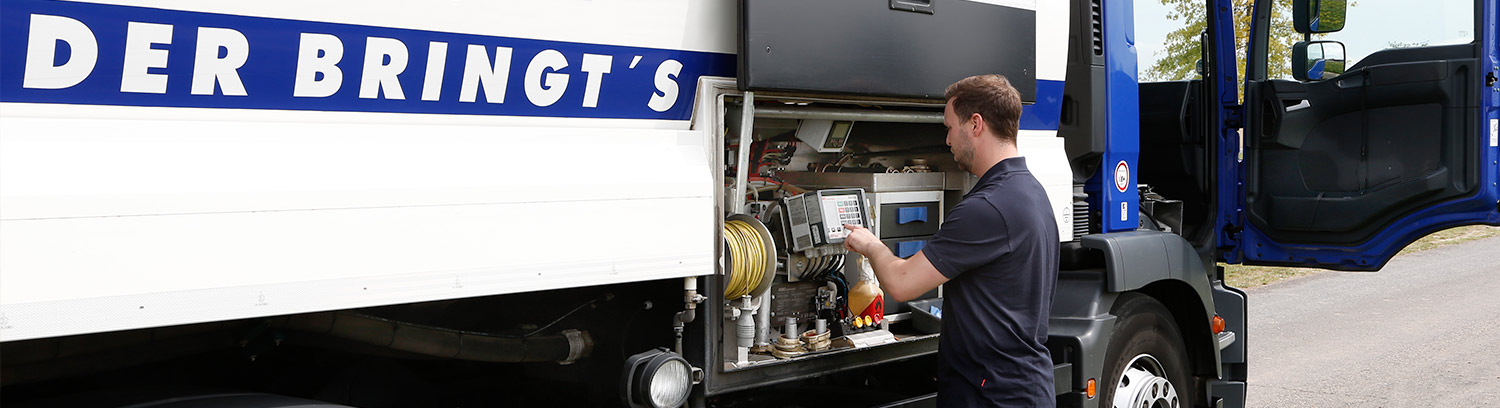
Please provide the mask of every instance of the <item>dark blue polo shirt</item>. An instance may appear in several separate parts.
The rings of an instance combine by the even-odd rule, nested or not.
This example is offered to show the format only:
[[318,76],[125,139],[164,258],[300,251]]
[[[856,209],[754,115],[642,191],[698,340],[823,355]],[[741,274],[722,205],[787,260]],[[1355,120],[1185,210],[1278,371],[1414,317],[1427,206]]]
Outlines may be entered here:
[[1008,158],[988,170],[949,214],[933,238],[922,250],[937,270],[950,279],[944,286],[942,330],[939,346],[939,407],[1007,406],[1030,407],[1055,405],[1052,361],[1044,344],[1048,331],[1048,320],[1058,272],[1059,234],[1050,203],[1039,181],[1030,173],[1022,157]]

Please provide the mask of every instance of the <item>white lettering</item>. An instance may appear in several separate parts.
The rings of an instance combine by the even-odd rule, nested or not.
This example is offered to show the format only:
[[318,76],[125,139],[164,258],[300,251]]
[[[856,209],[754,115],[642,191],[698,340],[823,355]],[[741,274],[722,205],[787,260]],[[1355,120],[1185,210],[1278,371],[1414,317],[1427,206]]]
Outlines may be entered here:
[[[492,66],[484,46],[472,44],[467,47],[467,53],[459,101],[464,102],[475,102],[479,87],[484,87],[486,102],[498,104],[504,103],[512,54],[512,49],[508,47],[496,47],[496,57]],[[496,91],[492,96],[491,89]]]
[[439,100],[441,91],[446,60],[447,43],[434,41],[429,43],[427,66],[422,91],[421,100],[426,101],[435,101]]
[[[387,99],[404,99],[404,94],[397,76],[406,68],[408,60],[408,50],[404,43],[393,38],[368,37],[366,47],[359,97],[365,99],[375,99],[383,89]],[[390,58],[390,64],[385,63],[386,58]]]
[[[191,94],[198,95],[213,95],[216,82],[224,95],[233,96],[243,96],[248,95],[236,71],[248,60],[249,46],[246,36],[235,30],[222,28],[200,27],[198,31],[198,39],[192,79]],[[218,57],[221,51],[225,54],[223,58]]]
[[[299,46],[293,94],[294,97],[326,97],[337,93],[342,84],[342,70],[336,65],[342,58],[344,49],[341,40],[336,36],[325,34],[302,33]],[[318,79],[319,73],[324,78]]]
[[675,105],[678,94],[678,85],[674,80],[679,74],[683,66],[679,61],[669,59],[660,64],[655,74],[655,85],[659,93],[654,92],[648,102],[648,107],[657,112],[665,112]]
[[151,68],[167,68],[169,51],[162,49],[153,49],[152,46],[158,44],[169,45],[171,41],[173,25],[135,22],[128,22],[121,82],[121,92],[150,93],[162,94],[166,92],[168,75],[164,74],[152,74],[147,71]]
[[582,71],[588,74],[587,79],[583,103],[583,107],[593,108],[597,107],[601,84],[603,75],[610,72],[613,57],[609,55],[584,54],[583,60],[581,66]]
[[[23,88],[46,89],[62,89],[76,85],[86,79],[91,73],[97,61],[98,55],[98,44],[95,36],[87,26],[75,19],[48,15],[32,14],[30,21],[30,29],[23,80]],[[61,65],[53,66],[58,41],[65,42],[71,51],[69,59]]]
[[537,54],[528,66],[525,79],[525,89],[528,99],[535,105],[539,107],[550,106],[559,100],[565,92],[569,79],[569,75],[555,72],[568,66],[566,59],[562,53],[556,50],[548,49]]

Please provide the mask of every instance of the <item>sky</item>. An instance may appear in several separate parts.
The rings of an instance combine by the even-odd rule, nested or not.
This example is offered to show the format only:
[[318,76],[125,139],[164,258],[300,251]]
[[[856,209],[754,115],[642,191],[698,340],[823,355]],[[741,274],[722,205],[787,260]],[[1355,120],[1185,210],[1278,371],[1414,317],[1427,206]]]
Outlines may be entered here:
[[[1369,54],[1387,48],[1391,42],[1414,43],[1426,43],[1431,46],[1472,42],[1474,4],[1473,0],[1356,0],[1349,10],[1344,30],[1328,34],[1321,39],[1339,41],[1345,44],[1350,66]],[[1178,22],[1165,19],[1169,6],[1161,4],[1161,0],[1135,0],[1135,24],[1139,64],[1139,69],[1143,71],[1159,59],[1166,33],[1180,26]]]

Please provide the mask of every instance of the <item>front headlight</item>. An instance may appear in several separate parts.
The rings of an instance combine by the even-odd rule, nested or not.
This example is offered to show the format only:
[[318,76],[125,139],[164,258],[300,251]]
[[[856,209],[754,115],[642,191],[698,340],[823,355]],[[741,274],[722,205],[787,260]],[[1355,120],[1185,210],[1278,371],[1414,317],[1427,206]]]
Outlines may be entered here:
[[626,361],[621,385],[624,402],[631,407],[674,408],[684,406],[693,386],[693,368],[680,356],[664,348],[659,348],[631,356]]

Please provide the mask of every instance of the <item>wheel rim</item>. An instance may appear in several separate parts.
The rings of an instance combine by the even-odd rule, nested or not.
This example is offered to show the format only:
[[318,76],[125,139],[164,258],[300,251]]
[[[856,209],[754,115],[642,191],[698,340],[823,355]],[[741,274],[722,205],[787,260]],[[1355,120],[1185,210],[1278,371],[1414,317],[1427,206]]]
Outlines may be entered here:
[[1132,359],[1120,374],[1112,403],[1113,408],[1180,408],[1177,392],[1166,375],[1166,371],[1158,360],[1149,354],[1140,354]]

